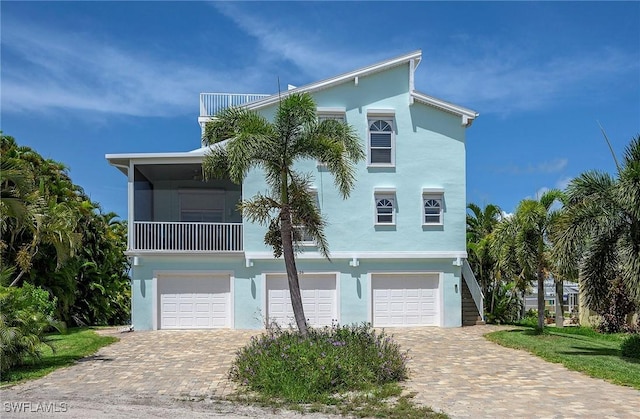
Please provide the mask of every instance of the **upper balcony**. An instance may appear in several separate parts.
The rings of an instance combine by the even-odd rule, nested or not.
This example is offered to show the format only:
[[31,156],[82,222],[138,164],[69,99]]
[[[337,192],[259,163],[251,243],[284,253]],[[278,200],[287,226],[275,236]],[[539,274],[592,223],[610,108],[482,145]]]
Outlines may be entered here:
[[242,187],[227,180],[203,181],[201,165],[197,163],[182,163],[178,164],[134,164],[132,215],[129,239],[129,250],[136,252],[219,252],[226,253],[243,251],[243,231],[242,217],[237,208],[242,196]]
[[272,95],[264,94],[243,94],[221,93],[200,93],[200,118],[208,118],[214,116],[223,109],[235,106],[239,106],[262,99]]

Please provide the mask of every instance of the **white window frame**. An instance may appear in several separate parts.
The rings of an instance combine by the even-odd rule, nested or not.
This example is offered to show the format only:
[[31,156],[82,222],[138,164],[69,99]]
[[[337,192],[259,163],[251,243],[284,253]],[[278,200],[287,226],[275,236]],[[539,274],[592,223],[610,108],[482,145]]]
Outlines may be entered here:
[[[444,190],[437,188],[423,188],[422,201],[421,207],[422,209],[422,226],[436,226],[444,224]],[[435,200],[439,201],[439,209],[438,218],[439,218],[437,222],[427,222],[427,216],[434,217],[436,214],[427,214],[426,207],[427,201],[431,200]]]
[[[396,211],[397,207],[395,190],[390,189],[386,190],[376,190],[374,193],[374,224],[378,226],[392,226],[396,225]],[[391,214],[382,214],[378,213],[378,203],[383,200],[388,200],[391,204]],[[379,217],[382,215],[391,215],[391,222],[381,222]]]
[[[369,109],[367,113],[367,165],[371,167],[395,167],[396,142],[395,133],[395,110],[375,110]],[[372,162],[372,150],[380,147],[371,147],[371,136],[372,132],[371,127],[376,121],[382,121],[388,124],[391,128],[390,137],[390,162]]]

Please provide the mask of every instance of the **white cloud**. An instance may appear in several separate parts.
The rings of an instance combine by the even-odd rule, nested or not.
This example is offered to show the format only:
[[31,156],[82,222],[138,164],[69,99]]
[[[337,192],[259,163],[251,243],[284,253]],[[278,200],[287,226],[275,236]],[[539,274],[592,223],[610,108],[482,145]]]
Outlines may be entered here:
[[479,46],[473,45],[473,53],[430,58],[425,70],[417,74],[418,86],[424,86],[426,92],[457,103],[472,105],[483,112],[496,113],[540,109],[550,105],[559,98],[578,95],[607,86],[610,80],[621,75],[628,75],[631,81],[636,76],[640,68],[637,55],[614,49],[587,51],[578,56],[564,56],[539,60],[534,60],[524,52],[505,45],[491,45]]
[[211,4],[221,13],[231,20],[244,32],[257,40],[264,51],[261,58],[261,62],[285,59],[293,64],[307,75],[316,78],[328,77],[388,58],[388,52],[372,54],[347,50],[336,44],[327,45],[327,41],[322,37],[314,37],[313,33],[306,28],[299,32],[285,21],[274,21],[264,18],[259,12],[253,13],[233,2],[215,2]]
[[568,185],[573,179],[572,177],[565,177],[558,179],[558,181],[556,183],[556,188],[561,190],[565,190],[566,189]]
[[140,51],[116,46],[82,33],[62,32],[12,19],[3,22],[2,48],[3,52],[2,99],[3,112],[46,112],[63,109],[137,116],[161,116],[193,113],[197,112],[198,95],[202,89],[221,87],[232,81],[236,86],[239,78],[213,71],[195,64],[173,61],[167,57],[146,55]]

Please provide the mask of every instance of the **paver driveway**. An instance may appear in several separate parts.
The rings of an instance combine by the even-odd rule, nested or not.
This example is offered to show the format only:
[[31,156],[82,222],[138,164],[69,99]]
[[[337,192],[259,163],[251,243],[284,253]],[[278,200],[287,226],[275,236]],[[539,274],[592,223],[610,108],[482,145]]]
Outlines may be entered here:
[[[455,329],[421,328],[388,330],[410,354],[411,379],[405,384],[408,390],[418,392],[414,400],[445,412],[454,417],[599,417],[640,418],[640,391],[611,384],[570,371],[559,365],[547,363],[524,352],[501,347],[485,340],[482,335],[495,329],[489,325]],[[218,330],[214,331],[168,331],[121,333],[121,341],[102,349],[96,355],[41,379],[1,391],[2,400],[49,401],[68,401],[73,410],[73,400],[110,400],[114,403],[125,402],[133,397],[149,400],[173,398],[217,398],[227,395],[234,387],[226,378],[235,351],[258,332]]]

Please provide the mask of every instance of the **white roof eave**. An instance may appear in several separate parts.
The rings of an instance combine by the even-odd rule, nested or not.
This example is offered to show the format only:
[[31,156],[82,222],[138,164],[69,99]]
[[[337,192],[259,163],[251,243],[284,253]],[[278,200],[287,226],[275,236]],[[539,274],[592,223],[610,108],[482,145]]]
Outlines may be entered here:
[[312,92],[320,90],[352,80],[356,78],[372,74],[393,67],[407,63],[413,60],[420,61],[422,54],[421,50],[417,50],[410,53],[406,54],[346,73],[327,79],[316,82],[277,94],[268,97],[245,105],[247,109],[259,109],[277,102],[282,98],[294,93],[307,92]]

